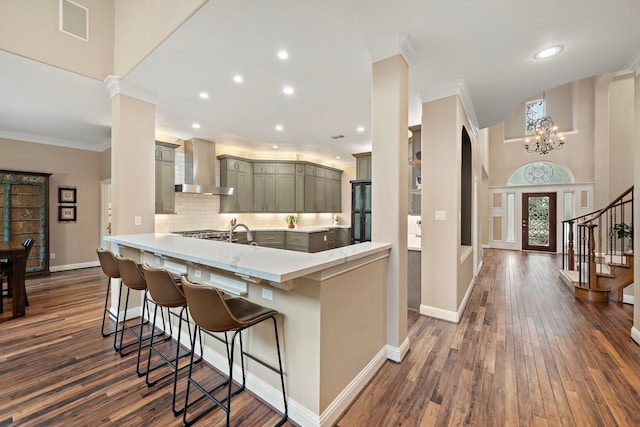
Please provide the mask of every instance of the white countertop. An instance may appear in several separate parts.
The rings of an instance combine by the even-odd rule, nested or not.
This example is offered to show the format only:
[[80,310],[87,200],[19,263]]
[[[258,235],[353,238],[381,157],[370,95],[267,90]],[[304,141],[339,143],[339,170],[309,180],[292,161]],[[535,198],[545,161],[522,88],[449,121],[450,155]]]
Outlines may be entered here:
[[[277,231],[298,232],[305,233],[324,232],[328,231],[333,228],[350,228],[350,226],[343,225],[339,225],[335,226],[323,226],[301,227],[297,227],[293,228],[283,227],[260,228],[260,227],[255,228],[251,228],[251,232],[270,231]],[[240,233],[241,232],[246,230],[240,229]]]
[[385,243],[367,242],[314,253],[308,253],[215,241],[189,238],[169,233],[148,233],[105,237],[105,240],[126,246],[191,262],[280,283],[363,258],[378,253],[389,251],[392,244]]

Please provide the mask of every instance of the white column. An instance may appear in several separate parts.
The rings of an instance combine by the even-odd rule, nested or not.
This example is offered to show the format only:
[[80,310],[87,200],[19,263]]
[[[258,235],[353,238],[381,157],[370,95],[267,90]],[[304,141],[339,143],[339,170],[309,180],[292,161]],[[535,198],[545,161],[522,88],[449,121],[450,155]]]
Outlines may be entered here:
[[407,261],[408,255],[407,240],[408,192],[408,66],[402,55],[398,54],[373,63],[372,120],[372,241],[392,243],[392,249],[389,259],[387,279],[387,358],[396,361],[401,361],[409,348],[407,333]]
[[[112,216],[111,223],[113,235],[148,233],[154,232],[155,226],[155,104],[156,94],[145,89],[127,83],[114,76],[110,76],[105,81],[112,100],[111,169],[111,196]],[[139,292],[133,292],[129,302],[129,314],[135,318],[142,303],[142,298]],[[111,296],[112,306],[110,310],[115,313],[117,309],[118,293],[119,286],[114,283]],[[117,254],[118,248],[111,248]]]
[[[634,160],[634,228],[640,225],[640,215],[640,57],[636,63],[635,72],[635,81],[634,85],[635,99],[634,105],[635,111],[635,123]],[[634,262],[634,307],[633,326],[631,332],[631,337],[640,345],[640,262]],[[634,242],[634,253],[640,251],[640,239],[636,235]],[[638,297],[638,301],[635,301],[635,297]]]

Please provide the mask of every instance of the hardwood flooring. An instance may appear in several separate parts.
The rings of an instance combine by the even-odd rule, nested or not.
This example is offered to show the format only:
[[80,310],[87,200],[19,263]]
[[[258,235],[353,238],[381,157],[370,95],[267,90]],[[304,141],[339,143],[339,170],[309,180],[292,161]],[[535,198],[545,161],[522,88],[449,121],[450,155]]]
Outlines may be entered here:
[[409,313],[410,352],[401,364],[387,362],[339,421],[338,426],[531,426],[640,426],[640,347],[630,338],[633,306],[615,303],[591,303],[577,300],[558,277],[558,256],[547,254],[497,250],[484,250],[484,264],[460,324],[455,324]]
[[[640,346],[631,340],[632,306],[614,303],[598,304],[578,301],[558,278],[558,258],[554,255],[485,249],[483,268],[459,325],[409,313],[410,352],[401,364],[387,362],[338,422],[337,426],[527,426],[534,425],[591,426],[640,425]],[[111,338],[102,338],[99,331],[106,279],[98,267],[55,274],[27,281],[30,306],[25,318],[11,319],[10,300],[5,300],[5,313],[0,316],[0,426],[64,425],[71,426],[115,425],[120,426],[180,426],[182,421],[171,414],[171,389],[169,381],[149,388],[135,373],[135,354],[122,358],[113,351]],[[235,398],[231,420],[233,425],[258,426],[274,425],[280,415],[246,391]],[[215,410],[196,425],[223,425],[223,411]],[[198,365],[199,374],[213,380],[216,376],[208,366]],[[184,385],[179,386],[178,400],[183,396]]]

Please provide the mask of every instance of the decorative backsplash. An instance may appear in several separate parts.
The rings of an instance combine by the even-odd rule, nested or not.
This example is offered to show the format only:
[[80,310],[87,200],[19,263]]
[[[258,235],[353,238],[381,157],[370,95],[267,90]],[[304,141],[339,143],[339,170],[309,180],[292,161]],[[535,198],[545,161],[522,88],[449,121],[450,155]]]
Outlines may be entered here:
[[[175,193],[175,206],[176,214],[161,214],[155,215],[155,231],[161,233],[177,231],[212,229],[228,229],[230,222],[234,217],[238,223],[244,223],[253,228],[286,228],[287,224],[284,218],[291,213],[227,214],[220,214],[220,196],[182,193]],[[310,214],[298,214],[297,227],[330,226],[333,222],[334,213]],[[350,219],[338,214],[340,226],[350,224]]]

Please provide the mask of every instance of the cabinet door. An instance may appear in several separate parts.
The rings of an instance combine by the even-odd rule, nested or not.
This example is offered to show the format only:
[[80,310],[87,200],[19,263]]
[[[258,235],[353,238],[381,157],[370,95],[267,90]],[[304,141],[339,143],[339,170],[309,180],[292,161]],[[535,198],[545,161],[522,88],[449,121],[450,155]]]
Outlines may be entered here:
[[353,243],[358,243],[372,240],[371,239],[371,183],[369,182],[352,183],[352,239]]
[[174,163],[160,160],[156,160],[155,165],[155,213],[160,214],[171,214],[175,213],[174,193],[175,180]]
[[316,201],[315,212],[328,212],[327,205],[327,199],[326,194],[327,182],[325,178],[316,177],[315,186],[315,199]]
[[[250,212],[252,209],[252,184],[251,175],[249,174],[247,165],[244,165],[244,169],[242,166],[236,173],[237,178],[236,179],[237,186],[235,187],[234,193],[237,193],[236,198],[236,212]],[[245,163],[244,161],[239,163]]]
[[304,169],[304,165],[300,164],[295,164],[295,180],[296,178],[295,187],[295,212],[305,212],[305,184]]
[[295,175],[276,175],[276,212],[284,213],[291,212],[295,212],[296,202]]
[[316,212],[316,181],[315,176],[305,175],[304,178],[304,212]]
[[255,212],[262,212],[266,211],[266,175],[262,174],[254,174],[253,179],[253,207]]

